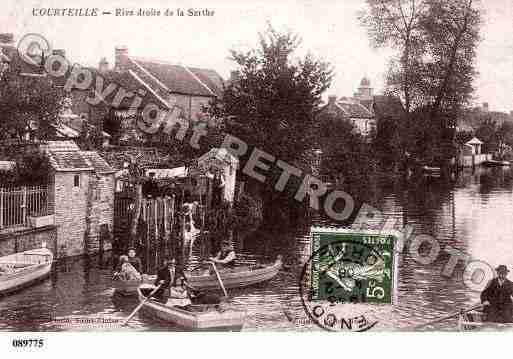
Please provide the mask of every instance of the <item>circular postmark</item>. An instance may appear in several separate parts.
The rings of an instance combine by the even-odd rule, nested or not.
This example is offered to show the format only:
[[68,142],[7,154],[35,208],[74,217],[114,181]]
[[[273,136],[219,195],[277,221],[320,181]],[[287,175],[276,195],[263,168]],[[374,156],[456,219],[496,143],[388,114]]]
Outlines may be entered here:
[[362,241],[357,241],[349,239],[331,239],[320,244],[310,257],[302,269],[299,285],[300,297],[303,308],[311,322],[323,329],[331,331],[365,331],[374,327],[378,322],[379,304],[392,304],[392,253],[384,244],[387,239],[364,237]]

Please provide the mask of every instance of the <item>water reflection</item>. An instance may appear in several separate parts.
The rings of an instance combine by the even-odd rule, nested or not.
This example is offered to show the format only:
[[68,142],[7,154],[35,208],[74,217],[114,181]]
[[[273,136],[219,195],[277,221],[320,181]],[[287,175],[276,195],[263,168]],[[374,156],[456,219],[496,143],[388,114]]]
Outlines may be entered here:
[[[489,262],[494,267],[500,263],[513,267],[513,207],[512,174],[510,169],[495,168],[466,171],[456,180],[447,180],[431,178],[407,181],[403,179],[391,180],[384,177],[371,181],[372,188],[358,193],[366,193],[366,201],[402,224],[412,224],[416,233],[431,234],[438,240],[442,248],[450,246],[468,253],[471,257]],[[111,286],[113,262],[109,254],[99,257],[65,259],[57,264],[48,280],[25,290],[0,299],[0,330],[175,330],[179,329],[137,314],[127,329],[120,329],[119,324],[137,305],[137,299],[116,296]],[[229,290],[230,295],[244,304],[233,304],[249,311],[245,330],[319,330],[315,325],[291,323],[284,314],[284,308],[294,313],[304,316],[298,292],[299,275],[310,254],[309,228],[311,224],[330,224],[324,219],[316,217],[312,221],[273,233],[263,230],[247,235],[235,235],[235,247],[243,263],[272,262],[279,253],[284,256],[284,268],[271,282],[249,288]],[[399,303],[394,308],[383,306],[372,309],[381,320],[376,330],[405,329],[478,302],[479,293],[470,290],[463,285],[462,266],[458,265],[453,276],[444,278],[441,272],[449,256],[442,253],[433,265],[422,265],[413,260],[407,251],[400,257]],[[455,329],[455,320],[435,325],[434,329]],[[93,322],[100,318],[117,321],[113,324]],[[198,260],[203,249],[196,248],[193,260]]]

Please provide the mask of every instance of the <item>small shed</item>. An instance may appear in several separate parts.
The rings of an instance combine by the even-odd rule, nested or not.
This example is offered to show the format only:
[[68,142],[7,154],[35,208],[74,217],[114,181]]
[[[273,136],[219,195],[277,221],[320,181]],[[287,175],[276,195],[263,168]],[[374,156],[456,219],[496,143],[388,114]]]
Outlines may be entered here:
[[225,148],[213,148],[208,152],[201,156],[197,161],[197,170],[209,173],[216,175],[216,173],[221,175],[223,189],[223,198],[225,202],[233,203],[235,195],[236,179],[236,173],[239,163],[238,159]]
[[483,142],[476,137],[473,137],[472,139],[465,143],[465,146],[467,146],[471,148],[471,154],[474,155],[480,155],[481,153],[481,147],[483,144]]
[[81,151],[73,141],[50,141],[40,147],[48,158],[53,170],[53,182],[50,188],[55,212],[55,224],[57,228],[57,247],[61,256],[71,256],[97,252],[103,249],[109,249],[110,243],[101,238],[101,234],[106,235],[105,230],[112,231],[113,223],[114,195],[114,176],[115,170],[95,151]]

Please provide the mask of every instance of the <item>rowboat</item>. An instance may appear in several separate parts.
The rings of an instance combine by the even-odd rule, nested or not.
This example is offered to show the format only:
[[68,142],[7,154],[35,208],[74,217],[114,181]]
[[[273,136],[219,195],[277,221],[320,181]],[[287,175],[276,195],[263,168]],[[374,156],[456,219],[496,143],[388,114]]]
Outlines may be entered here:
[[458,322],[458,328],[460,331],[485,330],[513,330],[513,318],[511,318],[511,323],[495,323],[486,321],[486,314],[481,310],[473,310],[468,312],[460,314]]
[[440,177],[441,173],[441,168],[439,167],[433,167],[425,165],[426,166],[421,167],[422,173],[426,176],[436,177]]
[[150,283],[155,280],[155,276],[143,275],[141,280],[129,280],[113,279],[113,286],[117,294],[124,296],[137,296],[137,290],[139,286],[145,283]]
[[[273,264],[269,265],[242,266],[231,269],[220,269],[219,272],[224,285],[226,289],[238,288],[245,287],[268,281],[277,275],[283,264],[281,255],[276,260]],[[193,290],[204,291],[221,289],[215,273],[206,272],[203,270],[196,270],[192,271],[186,271],[185,274],[188,284]],[[117,292],[124,296],[137,295],[137,290],[140,285],[144,283],[152,283],[156,278],[156,276],[147,275],[143,275],[143,281],[125,281],[117,280],[113,281],[113,285]]]
[[510,162],[509,161],[493,160],[488,160],[482,163],[485,166],[489,167],[504,166],[509,166],[510,164]]
[[45,247],[42,248],[16,253],[8,256],[0,257],[0,294],[6,294],[30,285],[49,276],[53,261],[53,253]]
[[185,329],[192,330],[242,330],[246,316],[246,312],[232,309],[222,308],[218,305],[192,305],[190,304],[185,306],[173,305],[173,299],[165,304],[153,299],[146,300],[145,294],[149,294],[156,287],[152,285],[142,284],[137,290],[139,300],[142,305],[141,309],[146,314]]
[[[231,269],[223,269],[219,270],[222,281],[226,289],[245,287],[268,281],[278,274],[283,265],[281,256],[278,256],[274,263],[270,265],[244,266],[238,267]],[[185,275],[189,285],[192,289],[200,291],[220,289],[219,282],[215,273],[207,273],[199,271],[193,271],[191,272],[186,272]]]

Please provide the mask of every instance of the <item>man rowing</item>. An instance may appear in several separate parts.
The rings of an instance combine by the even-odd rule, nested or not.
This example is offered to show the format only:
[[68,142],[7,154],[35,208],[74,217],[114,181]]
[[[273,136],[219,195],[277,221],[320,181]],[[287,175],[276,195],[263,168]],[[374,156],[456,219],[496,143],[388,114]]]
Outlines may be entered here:
[[226,240],[222,242],[220,250],[215,257],[210,257],[209,260],[222,268],[228,268],[230,269],[236,267],[236,254],[232,244]]
[[484,310],[486,314],[486,321],[500,323],[508,323],[513,321],[513,303],[512,299],[513,291],[513,282],[507,279],[507,276],[509,272],[508,268],[504,265],[499,265],[496,269],[497,277],[491,280],[481,294],[481,303],[485,306]]

